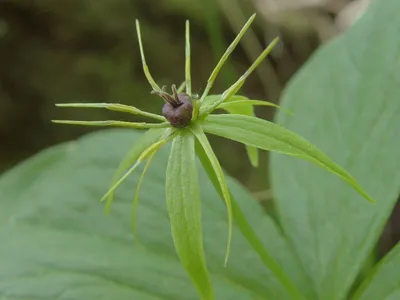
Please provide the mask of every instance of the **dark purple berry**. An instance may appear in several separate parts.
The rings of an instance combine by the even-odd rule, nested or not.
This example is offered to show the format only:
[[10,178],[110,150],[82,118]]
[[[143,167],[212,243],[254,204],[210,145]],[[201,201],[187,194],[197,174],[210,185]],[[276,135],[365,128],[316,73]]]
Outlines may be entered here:
[[156,94],[163,98],[166,103],[163,105],[162,113],[172,126],[180,128],[185,127],[189,124],[192,118],[193,107],[191,99],[189,95],[184,93],[178,94],[175,84],[172,87],[173,94],[171,95],[165,92],[163,87],[163,91],[152,91]]
[[192,117],[193,107],[191,100],[187,94],[178,94],[179,103],[180,102],[178,106],[173,105],[167,102],[163,105],[162,113],[167,120],[169,121],[172,126],[181,128],[182,127],[186,127],[190,122]]

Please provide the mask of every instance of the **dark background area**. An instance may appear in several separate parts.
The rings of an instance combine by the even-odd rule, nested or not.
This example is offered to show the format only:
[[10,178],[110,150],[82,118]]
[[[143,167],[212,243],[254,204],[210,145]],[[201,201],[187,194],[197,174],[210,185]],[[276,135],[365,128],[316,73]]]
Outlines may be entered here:
[[[50,123],[51,119],[103,120],[107,119],[136,120],[122,115],[101,110],[61,109],[55,107],[54,103],[73,102],[113,102],[133,105],[145,110],[160,113],[162,100],[152,94],[142,71],[134,23],[135,18],[140,20],[147,62],[154,77],[160,85],[180,84],[184,78],[184,23],[187,18],[191,21],[192,71],[193,90],[199,92],[204,88],[207,78],[221,55],[250,15],[257,11],[258,17],[217,80],[213,93],[220,93],[237,79],[267,44],[278,34],[281,38],[281,43],[251,77],[240,92],[248,97],[278,103],[282,89],[291,77],[307,60],[317,48],[347,29],[350,25],[363,11],[366,1],[336,0],[329,1],[293,0],[282,1],[264,0],[16,0],[0,0],[0,173],[41,150],[54,144],[73,139],[94,129],[91,128],[57,125]],[[267,155],[263,152],[259,169],[253,169],[248,161],[244,147],[229,141],[213,137],[212,142],[224,168],[251,190],[256,198],[264,203],[267,209],[273,207],[268,184]],[[400,239],[399,208],[396,209],[382,237],[381,251],[386,252]],[[255,109],[258,116],[271,120],[275,111],[266,107]]]

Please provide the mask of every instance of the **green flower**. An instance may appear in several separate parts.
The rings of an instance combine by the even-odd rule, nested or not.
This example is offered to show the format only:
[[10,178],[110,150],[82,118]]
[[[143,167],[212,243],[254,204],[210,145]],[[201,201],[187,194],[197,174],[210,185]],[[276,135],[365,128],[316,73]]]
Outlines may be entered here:
[[[134,196],[132,215],[132,226],[135,234],[135,217],[139,196],[140,187],[146,171],[157,151],[168,143],[172,143],[166,174],[166,201],[175,248],[183,266],[195,285],[202,299],[214,299],[213,292],[208,272],[203,248],[201,214],[201,203],[197,176],[196,155],[199,159],[226,206],[228,217],[228,232],[225,264],[227,263],[232,235],[233,219],[237,223],[240,229],[246,236],[265,264],[282,282],[286,280],[268,253],[264,250],[229,191],[222,168],[208,140],[206,133],[217,135],[245,144],[252,164],[258,166],[258,149],[274,151],[302,158],[311,161],[342,178],[369,201],[374,202],[372,198],[366,194],[352,176],[304,138],[278,125],[255,117],[253,113],[253,106],[258,105],[277,106],[266,101],[252,100],[236,94],[250,75],[271,51],[278,42],[278,38],[274,39],[249,68],[235,83],[220,95],[208,95],[222,66],[239,42],[254,19],[254,14],[247,22],[224,54],[211,74],[204,91],[200,97],[192,95],[191,84],[189,22],[186,22],[186,45],[185,82],[178,89],[172,85],[172,94],[168,93],[155,82],[150,73],[145,59],[141,37],[139,22],[136,20],[137,32],[144,73],[152,88],[152,92],[162,98],[165,102],[161,115],[143,111],[135,107],[118,104],[99,103],[81,104],[57,104],[61,107],[103,108],[147,117],[159,122],[154,123],[140,122],[104,121],[66,121],[54,120],[55,123],[97,126],[115,126],[148,130],[130,151],[117,169],[112,185],[102,199],[107,202],[108,210],[113,200],[113,194],[120,184],[143,163],[145,163]],[[214,110],[222,108],[229,113],[215,115],[211,114]]]

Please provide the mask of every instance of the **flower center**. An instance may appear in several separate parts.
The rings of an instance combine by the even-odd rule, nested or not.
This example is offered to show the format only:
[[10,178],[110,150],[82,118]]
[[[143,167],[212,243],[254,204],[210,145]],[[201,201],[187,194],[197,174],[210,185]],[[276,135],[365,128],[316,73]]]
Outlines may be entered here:
[[188,94],[184,93],[178,93],[175,85],[173,85],[172,90],[173,94],[171,95],[166,92],[162,91],[153,91],[152,93],[156,94],[162,98],[166,102],[162,109],[162,113],[172,126],[180,128],[185,127],[189,124],[192,118],[193,107],[191,98]]

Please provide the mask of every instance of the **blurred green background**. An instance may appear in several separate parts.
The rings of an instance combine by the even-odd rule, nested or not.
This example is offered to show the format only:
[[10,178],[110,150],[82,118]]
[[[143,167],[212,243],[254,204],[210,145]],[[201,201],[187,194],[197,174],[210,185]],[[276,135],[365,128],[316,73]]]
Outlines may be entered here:
[[[191,20],[192,65],[194,92],[202,90],[211,71],[219,58],[241,27],[252,13],[259,12],[255,23],[217,80],[213,93],[219,93],[231,85],[261,51],[278,34],[282,40],[271,56],[247,82],[241,93],[251,98],[278,102],[280,92],[288,80],[323,41],[317,19],[326,19],[327,31],[332,31],[335,26],[332,14],[320,7],[306,8],[300,6],[292,11],[290,16],[274,17],[287,14],[284,8],[270,17],[264,12],[271,1],[235,0],[224,1],[210,0],[40,0],[0,0],[0,162],[2,171],[45,147],[74,138],[91,130],[87,128],[55,125],[50,123],[51,119],[93,119],[122,118],[126,116],[99,110],[56,109],[53,103],[68,102],[115,102],[134,105],[154,112],[160,112],[163,102],[157,97],[150,94],[150,88],[142,72],[134,24],[136,17],[141,23],[145,51],[151,72],[160,85],[180,84],[184,78],[184,23],[187,18]],[[260,170],[252,170],[246,158],[244,148],[228,142],[214,139],[217,151],[226,169],[251,189],[255,191],[265,189],[266,164],[262,162]],[[256,115],[271,119],[274,109],[259,108]],[[308,16],[315,16],[315,25]]]
[[[249,79],[240,92],[250,98],[278,103],[281,92],[290,78],[308,59],[316,49],[348,28],[363,12],[371,1],[330,0],[135,0],[0,0],[0,173],[44,148],[60,142],[73,139],[94,129],[91,128],[56,125],[51,123],[50,119],[104,120],[109,118],[131,120],[122,115],[101,110],[57,109],[53,103],[72,102],[114,102],[133,105],[143,109],[159,113],[163,104],[160,98],[150,94],[150,88],[142,71],[134,23],[135,18],[140,20],[147,61],[154,78],[161,85],[180,84],[184,78],[184,23],[187,18],[191,20],[192,76],[194,92],[200,92],[205,86],[207,78],[221,55],[250,15],[257,11],[258,16],[252,27],[223,69],[212,92],[218,94],[231,85],[275,36],[280,36],[281,41],[270,56]],[[269,206],[271,195],[268,184],[267,154],[262,153],[260,167],[254,170],[248,161],[244,147],[230,141],[212,137],[212,142],[224,168],[252,191],[255,197]],[[393,227],[398,233],[400,225],[394,221],[385,233],[383,248],[389,248],[393,241]],[[275,109],[262,107],[255,110],[258,116],[271,120]]]

